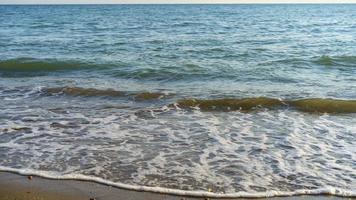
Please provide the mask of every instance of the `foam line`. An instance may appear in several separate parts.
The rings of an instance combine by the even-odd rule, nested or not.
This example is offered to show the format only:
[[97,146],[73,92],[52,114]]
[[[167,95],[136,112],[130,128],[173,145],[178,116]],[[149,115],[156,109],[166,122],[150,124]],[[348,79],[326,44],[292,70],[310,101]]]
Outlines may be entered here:
[[228,193],[229,194],[221,193],[217,193],[202,191],[190,191],[158,187],[140,186],[108,181],[98,177],[94,177],[78,174],[70,174],[60,175],[54,172],[37,171],[28,169],[17,169],[6,167],[0,167],[0,171],[14,173],[27,176],[31,175],[49,179],[62,180],[69,180],[88,181],[111,186],[123,189],[138,191],[152,192],[183,196],[199,197],[216,198],[255,198],[278,197],[294,196],[305,195],[330,195],[342,197],[347,197],[352,198],[356,197],[356,192],[344,190],[340,188],[329,187],[317,189],[309,190],[298,190],[291,192],[274,191],[262,192],[250,193],[246,192]]

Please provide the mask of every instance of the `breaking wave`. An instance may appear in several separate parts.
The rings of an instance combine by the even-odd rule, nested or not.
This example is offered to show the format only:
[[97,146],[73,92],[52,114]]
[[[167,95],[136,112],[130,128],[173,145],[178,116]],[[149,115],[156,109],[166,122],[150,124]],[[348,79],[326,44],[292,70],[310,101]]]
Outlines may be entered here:
[[311,113],[356,113],[356,100],[345,100],[331,99],[313,98],[307,99],[289,100],[285,100],[263,97],[258,97],[256,98],[232,99],[215,99],[211,100],[193,99],[186,99],[178,101],[176,105],[181,108],[191,108],[196,107],[204,111],[250,111],[255,110],[261,108],[266,108],[270,109],[291,107],[299,111]]
[[135,99],[136,100],[148,100],[159,99],[167,97],[168,95],[162,93],[156,92],[133,92],[119,91],[112,89],[98,89],[92,88],[72,87],[58,87],[54,88],[45,88],[41,91],[48,95],[61,95],[61,94],[73,96],[94,97],[131,97]]
[[267,109],[271,110],[286,109],[294,109],[301,112],[312,113],[320,113],[341,114],[356,113],[356,100],[337,99],[325,98],[284,99],[264,97],[240,98],[202,99],[191,98],[185,99],[179,99],[179,94],[161,92],[135,91],[121,91],[113,89],[104,89],[66,86],[64,87],[42,88],[37,88],[28,92],[26,96],[40,93],[41,95],[52,96],[56,96],[63,95],[75,97],[95,97],[126,98],[137,101],[154,100],[167,100],[167,103],[170,108],[189,109],[198,109],[207,112],[215,111],[226,112],[232,111],[249,112]]

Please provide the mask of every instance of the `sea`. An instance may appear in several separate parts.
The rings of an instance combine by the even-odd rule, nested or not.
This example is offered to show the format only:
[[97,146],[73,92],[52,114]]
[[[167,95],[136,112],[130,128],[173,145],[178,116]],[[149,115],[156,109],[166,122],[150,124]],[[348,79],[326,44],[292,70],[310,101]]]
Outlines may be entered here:
[[208,197],[258,197],[287,196],[307,194],[356,197],[356,5],[352,4],[272,4],[198,5],[0,5],[0,170],[23,174],[39,175],[47,178],[87,180],[135,190]]

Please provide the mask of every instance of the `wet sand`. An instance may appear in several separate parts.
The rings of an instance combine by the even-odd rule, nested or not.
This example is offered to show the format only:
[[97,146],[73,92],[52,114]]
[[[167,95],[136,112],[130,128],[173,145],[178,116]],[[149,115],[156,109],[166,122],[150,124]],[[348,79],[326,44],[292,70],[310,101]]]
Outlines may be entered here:
[[[146,192],[141,192],[121,189],[101,184],[86,181],[64,180],[54,180],[33,176],[29,177],[6,172],[0,172],[0,200],[95,200],[162,200],[204,200],[207,198],[194,198]],[[297,196],[293,197],[283,197],[269,198],[267,199],[279,200],[283,199],[294,200],[308,199],[309,200],[319,200],[350,199],[352,198],[344,198],[332,196]]]

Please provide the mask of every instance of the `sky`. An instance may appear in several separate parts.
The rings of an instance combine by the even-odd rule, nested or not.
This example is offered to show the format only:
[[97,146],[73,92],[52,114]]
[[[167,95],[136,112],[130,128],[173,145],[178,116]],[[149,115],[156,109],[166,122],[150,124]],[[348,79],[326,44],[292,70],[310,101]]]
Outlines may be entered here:
[[356,3],[356,0],[0,0],[0,4],[126,4],[133,3],[131,4],[150,3]]

